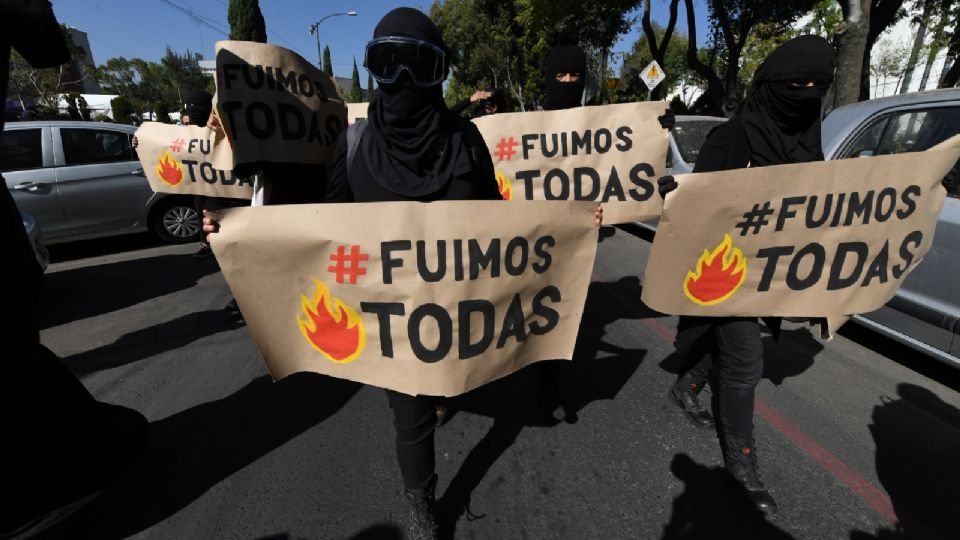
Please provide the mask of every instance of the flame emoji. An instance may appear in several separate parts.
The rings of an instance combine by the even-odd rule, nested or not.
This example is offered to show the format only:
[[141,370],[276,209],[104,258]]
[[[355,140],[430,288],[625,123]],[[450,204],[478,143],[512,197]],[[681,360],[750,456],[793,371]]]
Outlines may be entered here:
[[365,333],[362,321],[354,309],[346,305],[338,298],[331,296],[325,284],[314,278],[315,290],[312,300],[301,294],[301,305],[304,316],[298,315],[297,320],[299,329],[311,346],[321,353],[332,362],[343,364],[351,362],[359,356],[365,346]]
[[496,177],[498,184],[498,189],[504,201],[505,200],[512,200],[512,185],[509,179],[500,171],[496,171]]
[[183,177],[183,171],[181,163],[171,154],[169,150],[165,150],[164,153],[158,161],[156,168],[157,173],[163,181],[172,186],[178,185],[181,181]]
[[726,300],[735,293],[745,280],[747,268],[747,259],[739,248],[734,247],[730,235],[725,234],[723,240],[712,252],[705,250],[697,261],[696,272],[688,271],[684,281],[684,292],[690,300],[700,305],[707,306],[717,304]]

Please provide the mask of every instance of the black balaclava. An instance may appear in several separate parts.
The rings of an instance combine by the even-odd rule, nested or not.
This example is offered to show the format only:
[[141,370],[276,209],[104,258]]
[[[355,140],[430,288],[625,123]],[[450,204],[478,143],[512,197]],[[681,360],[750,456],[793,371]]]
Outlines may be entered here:
[[[831,45],[819,36],[805,35],[790,40],[771,53],[756,72],[750,90],[738,115],[746,133],[751,151],[751,164],[759,166],[823,160],[820,132],[822,101],[833,79],[834,55]],[[814,81],[816,86],[797,88],[788,83]]]
[[[586,55],[580,47],[575,45],[561,45],[552,47],[546,57],[544,64],[544,71],[546,96],[543,106],[544,110],[559,110],[572,108],[582,105],[583,95],[586,83]],[[579,73],[581,78],[576,82],[561,82],[556,79],[556,73]]]
[[187,94],[185,103],[186,107],[186,113],[189,117],[189,125],[205,126],[207,123],[212,112],[212,96],[208,91],[198,89],[192,91]]
[[[418,87],[404,70],[396,82],[379,85],[371,100],[368,111],[369,133],[361,139],[362,151],[371,174],[381,186],[395,193],[408,197],[422,197],[442,189],[463,167],[470,167],[469,157],[459,132],[452,132],[453,114],[449,112],[443,99],[441,84],[426,88]],[[395,36],[411,37],[434,44],[446,52],[449,64],[449,52],[436,25],[424,14],[412,8],[397,8],[385,15],[375,28],[374,37]]]

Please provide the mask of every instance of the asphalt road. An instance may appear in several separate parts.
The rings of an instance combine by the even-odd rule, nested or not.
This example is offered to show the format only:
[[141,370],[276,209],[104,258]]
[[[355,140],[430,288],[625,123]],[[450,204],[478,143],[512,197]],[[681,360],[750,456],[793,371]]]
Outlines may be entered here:
[[[640,302],[642,268],[651,244],[633,233],[619,229],[601,243],[575,361],[561,378],[577,410],[576,422],[544,426],[524,414],[538,379],[532,368],[468,395],[437,437],[439,492],[445,508],[469,508],[447,527],[458,538],[522,539],[883,538],[956,538],[960,524],[960,374],[868,332],[851,327],[827,344],[802,327],[790,325],[779,343],[766,338],[766,369],[758,391],[756,422],[762,474],[782,510],[767,520],[744,511],[727,486],[715,433],[692,428],[664,397],[678,367],[670,355],[675,318],[652,315]],[[125,478],[48,537],[109,539],[314,538],[402,539],[403,503],[392,443],[392,419],[383,390],[302,373],[273,384],[242,321],[223,309],[231,297],[214,261],[190,258],[195,246],[160,246],[140,237],[55,247],[46,279],[44,343],[57,353],[98,399],[135,408],[152,422],[147,455]]]

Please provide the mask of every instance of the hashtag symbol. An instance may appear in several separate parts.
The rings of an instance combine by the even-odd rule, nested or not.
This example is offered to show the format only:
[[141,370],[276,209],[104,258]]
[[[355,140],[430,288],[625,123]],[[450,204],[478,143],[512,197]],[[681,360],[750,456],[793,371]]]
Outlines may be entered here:
[[347,274],[351,284],[356,284],[358,276],[366,275],[366,269],[361,266],[361,262],[369,261],[369,254],[361,253],[359,245],[352,245],[348,256],[345,252],[345,246],[339,246],[336,254],[331,254],[330,259],[335,264],[328,267],[328,271],[335,274],[337,283],[344,283],[344,275]]
[[502,137],[500,142],[496,146],[497,150],[495,154],[497,157],[498,161],[503,161],[504,157],[508,162],[517,153],[515,149],[519,144],[518,142],[514,140],[512,136],[507,140],[506,138]]
[[179,152],[183,150],[185,143],[184,139],[177,139],[172,142],[170,146],[171,150],[175,152]]
[[769,217],[774,214],[770,201],[766,201],[762,207],[758,204],[754,204],[752,210],[744,213],[743,216],[744,220],[736,224],[735,227],[740,229],[740,236],[746,236],[750,228],[753,227],[753,235],[759,234],[760,230],[769,223]]

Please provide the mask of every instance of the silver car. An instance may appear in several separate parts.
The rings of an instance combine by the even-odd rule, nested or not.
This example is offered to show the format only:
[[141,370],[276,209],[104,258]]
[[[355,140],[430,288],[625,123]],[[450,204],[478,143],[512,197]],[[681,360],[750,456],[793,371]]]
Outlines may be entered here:
[[192,197],[157,194],[151,190],[131,143],[135,127],[117,124],[88,122],[37,121],[7,123],[0,139],[0,166],[7,185],[20,210],[33,216],[39,225],[47,244],[151,230],[167,242],[181,242],[200,239],[201,217],[195,209]]
[[[956,284],[960,271],[960,182],[956,165],[944,180],[948,195],[940,215],[931,250],[919,266],[909,275],[896,295],[886,306],[877,311],[856,317],[856,321],[950,364],[960,367],[960,290]],[[827,159],[866,158],[872,156],[924,150],[960,133],[960,89],[946,89],[877,99],[841,107],[831,112],[821,125],[824,154]]]

